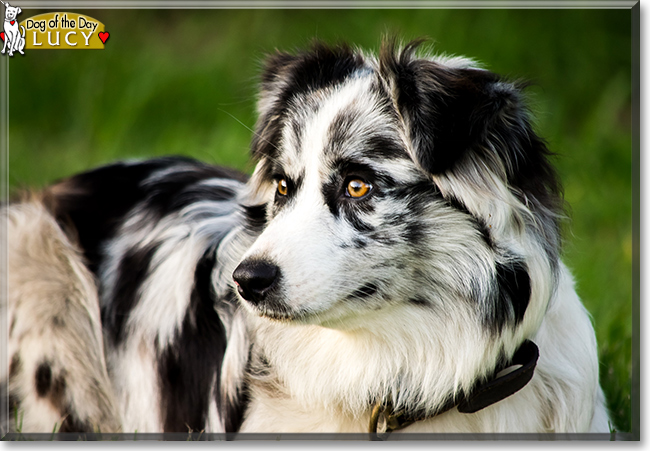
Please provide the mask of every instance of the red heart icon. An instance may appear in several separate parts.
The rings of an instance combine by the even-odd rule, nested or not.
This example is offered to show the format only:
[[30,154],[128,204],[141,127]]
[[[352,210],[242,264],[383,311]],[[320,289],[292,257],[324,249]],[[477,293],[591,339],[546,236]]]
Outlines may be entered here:
[[109,32],[99,32],[99,34],[98,35],[102,42],[103,43],[107,42],[105,41],[110,37]]
[[16,20],[13,20],[9,22],[11,23],[9,24],[14,25],[15,21]]
[[4,32],[0,32],[0,37],[2,40],[3,42],[5,39],[5,34]]

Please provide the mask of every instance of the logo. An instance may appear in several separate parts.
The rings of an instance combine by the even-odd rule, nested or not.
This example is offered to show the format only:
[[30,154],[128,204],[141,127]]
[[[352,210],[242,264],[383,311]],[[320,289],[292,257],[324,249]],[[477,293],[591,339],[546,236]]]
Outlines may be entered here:
[[89,16],[68,12],[54,12],[42,14],[28,18],[18,23],[16,17],[21,12],[21,8],[12,6],[0,0],[5,6],[5,12],[4,31],[0,33],[0,37],[4,41],[3,54],[7,52],[9,56],[13,56],[13,52],[17,51],[24,55],[24,49],[103,49],[110,35],[104,28],[104,24]]
[[3,48],[1,52],[3,55],[7,52],[9,56],[13,56],[13,52],[16,51],[24,55],[25,39],[25,29],[21,24],[20,29],[16,19],[17,15],[21,13],[21,8],[17,7],[12,7],[9,3],[1,2],[5,7],[5,16],[3,30],[0,34],[0,36],[4,42]]

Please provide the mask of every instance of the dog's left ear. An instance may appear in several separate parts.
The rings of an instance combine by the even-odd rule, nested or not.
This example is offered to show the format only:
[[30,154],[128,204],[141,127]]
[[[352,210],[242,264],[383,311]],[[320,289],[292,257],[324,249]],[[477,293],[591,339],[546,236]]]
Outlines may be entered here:
[[[522,147],[538,146],[532,153],[547,153],[544,145],[534,134],[527,118],[527,112],[522,105],[520,88],[514,84],[501,81],[498,76],[488,71],[467,67],[447,65],[428,59],[414,57],[415,50],[423,41],[413,41],[400,52],[396,52],[394,43],[384,43],[380,57],[380,68],[382,75],[391,85],[398,109],[405,121],[410,140],[413,144],[416,160],[424,169],[433,174],[440,174],[449,170],[470,151],[486,152],[490,151],[498,154],[487,156],[489,160],[497,156],[510,174],[517,174],[526,168],[508,166],[519,164],[525,155],[512,155],[511,152],[528,153]],[[526,155],[543,159],[545,155]]]
[[364,65],[363,56],[347,45],[328,46],[316,40],[309,50],[293,54],[278,52],[269,56],[266,60],[263,72],[258,107],[259,117],[251,146],[253,157],[257,159],[264,157],[274,158],[280,145],[281,126],[288,117],[288,107],[293,99],[303,94],[341,82]]

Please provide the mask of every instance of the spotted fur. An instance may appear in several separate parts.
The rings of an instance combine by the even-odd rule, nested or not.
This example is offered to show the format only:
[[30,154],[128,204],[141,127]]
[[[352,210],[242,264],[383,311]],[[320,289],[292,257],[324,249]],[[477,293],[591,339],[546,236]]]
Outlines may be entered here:
[[[422,418],[403,430],[418,432],[607,432],[607,414],[599,385],[595,337],[589,317],[576,295],[569,271],[561,261],[560,221],[563,216],[561,189],[544,142],[533,129],[521,85],[482,69],[468,59],[419,55],[420,41],[401,47],[387,41],[377,57],[348,46],[316,45],[298,54],[278,52],[268,58],[262,77],[258,121],[250,148],[257,165],[251,178],[181,157],[115,164],[69,178],[48,188],[41,198],[8,207],[10,217],[25,215],[22,222],[10,222],[9,237],[19,258],[9,256],[10,272],[23,278],[10,283],[9,313],[11,321],[48,325],[48,338],[62,340],[62,348],[45,348],[42,336],[29,342],[11,330],[9,393],[14,404],[32,418],[29,430],[51,430],[50,421],[68,415],[70,429],[91,430],[105,421],[122,431],[291,432],[365,432],[373,405],[381,402]],[[528,338],[538,345],[541,355],[532,381],[517,393],[474,414],[461,413],[455,408],[433,417],[442,407],[491,377]],[[40,287],[26,298],[28,268],[55,271],[46,261],[50,257],[73,261],[78,271],[58,274],[64,285]],[[53,253],[50,246],[31,246],[18,225],[26,222],[51,227],[35,234],[36,238],[52,231],[65,246]],[[105,401],[68,394],[68,377],[93,383]],[[65,312],[70,289],[84,308],[85,322],[72,322]],[[49,416],[37,416],[33,402],[49,399],[54,409]],[[351,181],[368,189],[358,198],[347,189]],[[72,337],[88,337],[74,354]],[[91,364],[80,365],[86,354],[94,356]],[[81,414],[84,401],[95,412]],[[30,349],[39,357],[27,362]]]

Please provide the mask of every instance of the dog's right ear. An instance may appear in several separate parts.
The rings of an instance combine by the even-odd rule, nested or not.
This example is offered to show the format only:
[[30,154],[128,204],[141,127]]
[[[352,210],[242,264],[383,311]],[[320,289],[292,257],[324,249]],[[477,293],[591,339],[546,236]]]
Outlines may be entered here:
[[282,126],[287,117],[287,112],[293,99],[299,96],[340,82],[364,65],[362,56],[347,45],[328,46],[319,42],[314,42],[309,50],[295,54],[277,52],[267,58],[262,75],[261,91],[258,106],[259,117],[252,143],[252,153],[255,160],[264,157],[275,158],[279,145]]
[[412,142],[415,160],[426,170],[433,174],[441,174],[450,169],[478,144],[488,136],[498,121],[499,116],[505,114],[518,114],[518,94],[514,87],[500,81],[497,75],[487,71],[470,67],[470,61],[459,64],[446,64],[434,59],[415,57],[415,51],[425,41],[421,39],[410,43],[398,51],[394,40],[384,41],[380,57],[380,71],[391,86],[396,105],[405,122],[407,134]]

